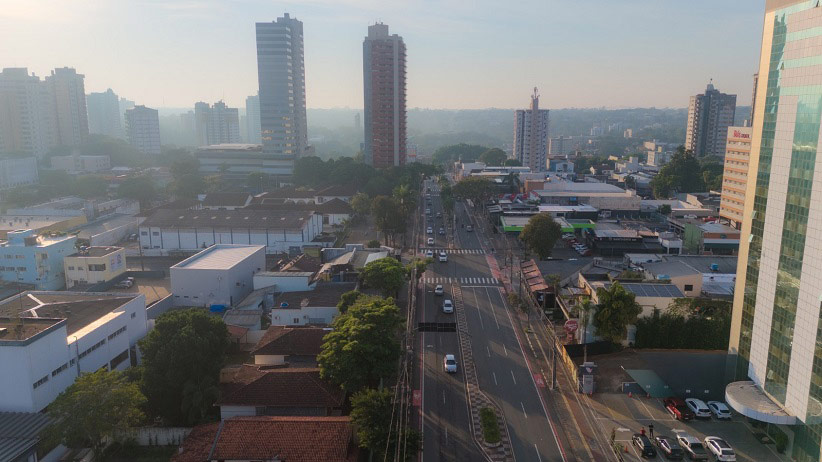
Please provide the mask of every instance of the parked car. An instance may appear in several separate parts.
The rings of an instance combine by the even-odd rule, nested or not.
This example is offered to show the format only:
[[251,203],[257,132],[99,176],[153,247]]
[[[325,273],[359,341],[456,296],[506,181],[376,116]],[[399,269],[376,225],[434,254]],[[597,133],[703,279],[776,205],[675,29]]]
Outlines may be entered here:
[[442,213],[441,212],[437,212],[436,215],[437,218],[441,218],[442,217]]
[[426,233],[429,234],[433,234],[433,229],[430,225],[428,228],[427,226]]
[[472,232],[473,230],[473,229],[472,225],[466,225],[466,228],[465,228],[467,232]]
[[434,238],[430,237],[427,240],[427,245],[432,246],[436,243],[435,242]]
[[442,227],[440,227],[438,231],[438,234],[441,235],[445,235],[446,233],[445,229]]
[[442,262],[447,262],[447,253],[444,251],[440,251],[439,256],[439,261]]
[[134,286],[135,281],[133,277],[128,277],[115,284],[116,289],[117,288],[130,288]]
[[427,250],[425,254],[427,258],[433,258],[433,251],[429,249],[430,250]]
[[442,309],[443,313],[450,314],[454,312],[454,308],[453,303],[451,300],[447,299],[445,300],[444,300]]
[[661,453],[669,460],[682,460],[684,456],[684,450],[677,442],[677,441],[669,437],[663,435],[655,436],[655,442]]
[[690,460],[695,461],[708,461],[708,453],[700,441],[696,438],[686,433],[677,433],[677,441],[687,455]]
[[444,368],[446,372],[451,373],[457,373],[457,363],[453,354],[446,354],[444,358]]
[[711,418],[711,412],[705,402],[699,399],[695,398],[687,398],[685,401],[690,410],[693,412],[696,418],[707,419]]
[[690,410],[686,404],[681,398],[674,397],[664,398],[663,403],[667,411],[677,420],[692,420],[694,417],[694,413]]
[[425,213],[427,215],[431,215],[431,211],[430,208],[426,208]]
[[632,444],[639,449],[640,453],[642,457],[656,457],[657,453],[649,438],[645,434],[635,433],[632,438]]
[[708,401],[707,405],[713,414],[715,418],[720,419],[725,419],[730,420],[732,416],[731,411],[725,403],[717,401]]
[[438,296],[440,296],[444,295],[444,290],[442,285],[436,285],[434,290],[434,294]]
[[717,461],[724,462],[735,462],[736,460],[735,452],[732,448],[726,441],[719,437],[711,436],[707,436],[704,440],[706,446],[711,453],[713,453]]

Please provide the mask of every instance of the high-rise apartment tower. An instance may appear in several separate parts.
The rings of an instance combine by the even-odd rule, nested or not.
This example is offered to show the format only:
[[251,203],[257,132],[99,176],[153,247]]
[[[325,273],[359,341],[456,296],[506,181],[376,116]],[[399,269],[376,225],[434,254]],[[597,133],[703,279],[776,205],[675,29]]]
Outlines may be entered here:
[[685,148],[698,156],[704,156],[711,155],[720,157],[724,155],[728,127],[734,124],[736,101],[736,95],[724,94],[714,88],[713,84],[709,83],[704,94],[695,95],[690,98],[686,132]]
[[514,142],[514,157],[520,161],[522,166],[529,167],[532,172],[541,172],[547,170],[547,156],[549,141],[549,110],[539,108],[539,95],[536,87],[533,92],[530,109],[515,111]]

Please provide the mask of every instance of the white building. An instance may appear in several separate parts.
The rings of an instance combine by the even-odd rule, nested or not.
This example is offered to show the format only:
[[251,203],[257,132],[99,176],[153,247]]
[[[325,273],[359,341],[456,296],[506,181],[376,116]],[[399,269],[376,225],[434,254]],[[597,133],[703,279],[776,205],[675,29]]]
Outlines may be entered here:
[[158,111],[141,105],[125,111],[127,140],[140,152],[147,155],[159,155],[161,151],[161,145],[159,123]]
[[89,173],[105,171],[111,169],[110,157],[106,155],[70,155],[66,156],[55,156],[50,158],[52,168],[56,170],[63,170],[69,173]]
[[262,245],[266,247],[266,253],[301,253],[304,246],[311,244],[314,239],[322,230],[322,215],[311,212],[284,212],[261,210],[237,209],[239,210],[159,210],[140,224],[139,240],[145,255],[166,255],[170,252],[200,250],[215,244],[231,244]]
[[231,306],[241,301],[252,292],[254,285],[253,279],[255,274],[265,270],[265,245],[244,245],[218,244],[207,248],[193,256],[181,261],[170,268],[171,284],[171,291],[174,297],[174,304],[178,306],[205,306],[218,305]]
[[40,412],[74,381],[79,374],[92,372],[102,368],[122,370],[137,362],[136,344],[147,332],[145,297],[141,294],[111,293],[37,292],[25,292],[0,302],[0,363],[4,372],[0,375],[0,411]]
[[8,158],[0,160],[0,190],[35,184],[39,181],[37,162],[36,157],[27,157],[23,158]]
[[118,95],[109,88],[106,92],[91,93],[86,96],[88,117],[89,133],[102,134],[110,137],[123,138],[124,134],[122,125],[120,107]]
[[45,81],[52,100],[52,106],[55,116],[55,143],[59,146],[78,146],[87,140],[89,133],[86,102],[86,97],[84,89],[84,75],[78,74],[74,68],[63,67],[54,69],[49,76],[46,76]]
[[54,139],[55,124],[53,107],[47,86],[34,74],[29,75],[27,68],[4,68],[0,74],[0,152],[10,153],[18,151],[40,158],[55,144]]
[[194,113],[195,121],[195,130],[198,146],[211,145],[240,143],[239,117],[239,113],[237,109],[227,107],[223,101],[219,101],[210,106],[204,102],[199,102],[195,104],[195,109]]
[[542,172],[547,170],[547,159],[549,136],[549,111],[545,109],[539,109],[539,95],[535,87],[532,97],[531,106],[529,110],[515,110],[514,145],[514,158],[518,159],[522,165],[534,172]]
[[246,97],[246,123],[247,139],[243,141],[252,144],[262,144],[260,118],[260,102],[258,94]]

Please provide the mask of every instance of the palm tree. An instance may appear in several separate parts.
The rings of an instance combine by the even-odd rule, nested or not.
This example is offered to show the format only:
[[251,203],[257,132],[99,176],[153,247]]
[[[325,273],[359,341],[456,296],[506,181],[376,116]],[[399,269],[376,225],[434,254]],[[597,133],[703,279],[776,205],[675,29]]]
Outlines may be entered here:
[[591,314],[596,308],[596,306],[589,298],[585,298],[580,305],[578,305],[577,309],[582,318],[582,321],[579,326],[583,329],[582,334],[583,351],[584,355],[583,363],[587,362],[587,326],[589,322]]

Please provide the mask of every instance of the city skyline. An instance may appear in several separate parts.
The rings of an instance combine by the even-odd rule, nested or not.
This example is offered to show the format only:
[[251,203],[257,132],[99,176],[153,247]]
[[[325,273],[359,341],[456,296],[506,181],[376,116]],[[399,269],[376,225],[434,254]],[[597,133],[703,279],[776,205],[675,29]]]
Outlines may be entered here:
[[[711,16],[704,15],[708,0],[661,6],[647,0],[633,0],[617,5],[600,3],[568,5],[556,2],[509,5],[486,4],[484,8],[468,8],[462,1],[439,5],[435,16],[429,3],[383,5],[368,0],[285,2],[274,8],[256,0],[229,5],[211,0],[194,0],[164,4],[153,1],[128,4],[117,2],[89,2],[80,7],[61,0],[41,5],[7,5],[0,13],[0,39],[20,44],[0,51],[3,67],[25,67],[42,77],[55,67],[73,67],[86,76],[86,92],[102,92],[111,87],[116,93],[154,108],[192,107],[195,102],[224,100],[231,107],[242,107],[246,96],[257,93],[254,23],[271,21],[287,12],[305,23],[306,94],[308,108],[362,107],[361,42],[363,28],[380,20],[402,31],[409,48],[408,106],[440,109],[518,108],[522,92],[537,85],[541,90],[545,107],[687,107],[687,97],[702,89],[711,77],[723,91],[740,95],[739,105],[749,105],[750,76],[756,71],[758,49],[747,44],[760,42],[762,0],[755,2],[734,1],[710,6]],[[579,29],[578,19],[583,17],[589,28]],[[220,57],[219,65],[212,65],[215,55]],[[204,65],[210,69],[205,77],[201,71]]]

